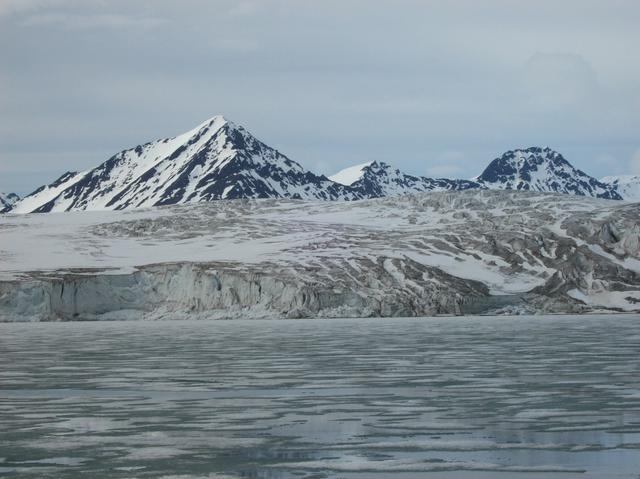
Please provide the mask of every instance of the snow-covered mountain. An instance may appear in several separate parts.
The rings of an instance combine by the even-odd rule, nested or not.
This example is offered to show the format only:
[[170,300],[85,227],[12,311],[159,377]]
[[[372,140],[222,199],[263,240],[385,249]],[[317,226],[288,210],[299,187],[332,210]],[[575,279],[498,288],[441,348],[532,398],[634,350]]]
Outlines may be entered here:
[[86,210],[113,210],[174,204],[195,203],[221,199],[246,198],[285,198],[330,200],[343,199],[351,200],[360,198],[355,191],[306,170],[300,165],[255,138],[247,130],[218,115],[188,132],[173,138],[159,140],[122,151],[94,169],[80,173],[68,172],[53,183],[42,187],[23,199],[15,208],[17,213]]
[[8,212],[12,210],[14,206],[20,199],[18,195],[14,193],[5,194],[0,192],[0,213]]
[[[621,200],[621,179],[616,185],[603,183],[575,168],[558,153],[548,148],[532,148],[510,151],[492,161],[482,174],[473,180],[430,178],[407,174],[383,162],[370,162],[345,169],[329,178],[313,173],[252,136],[246,129],[218,115],[184,134],[171,138],[154,141],[118,153],[97,167],[84,172],[67,172],[51,184],[43,186],[15,204],[15,197],[0,200],[0,212],[20,213],[89,210],[116,210],[165,205],[205,202],[222,199],[253,198],[287,198],[313,200],[354,200],[401,195],[420,192],[477,189],[507,189],[562,193]],[[626,185],[625,194],[634,194],[631,180]]]
[[437,179],[415,176],[404,173],[383,162],[375,161],[344,169],[328,178],[333,181],[350,187],[358,191],[362,197],[371,198],[397,196],[410,193],[431,191],[463,190],[482,187],[478,183],[467,180],[454,180],[441,178]]
[[478,189],[520,190],[560,193],[620,200],[625,195],[620,191],[624,188],[626,194],[640,196],[640,177],[621,177],[620,181],[614,185],[606,181],[600,181],[575,168],[560,154],[548,148],[532,147],[509,151],[491,162],[481,175],[470,180],[419,177],[404,173],[383,162],[370,162],[347,168],[329,177],[333,181],[357,189],[361,196],[370,198],[401,195],[414,192]]
[[624,200],[635,201],[640,201],[640,175],[621,175],[617,176],[609,176],[601,178],[601,182],[608,185],[618,193]]
[[526,149],[519,149],[506,152],[500,157],[493,160],[480,176],[473,179],[488,189],[504,189],[525,190],[545,192],[553,192],[620,200],[621,196],[610,185],[603,183],[572,166],[562,155],[548,148],[531,147]]

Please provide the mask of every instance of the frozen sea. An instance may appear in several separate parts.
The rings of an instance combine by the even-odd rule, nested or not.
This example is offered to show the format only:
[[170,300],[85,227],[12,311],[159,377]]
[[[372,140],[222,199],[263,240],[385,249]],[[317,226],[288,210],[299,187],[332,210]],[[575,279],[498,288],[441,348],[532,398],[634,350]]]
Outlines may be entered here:
[[23,478],[326,478],[640,478],[640,317],[636,315],[569,316],[336,320],[106,322],[0,324],[0,477]]

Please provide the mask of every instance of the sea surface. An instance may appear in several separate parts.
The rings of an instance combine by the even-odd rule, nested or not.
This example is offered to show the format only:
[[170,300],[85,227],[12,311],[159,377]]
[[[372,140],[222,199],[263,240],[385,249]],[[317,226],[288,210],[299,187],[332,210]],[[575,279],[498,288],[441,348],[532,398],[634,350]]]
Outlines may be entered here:
[[640,315],[593,316],[489,317],[339,320],[103,322],[0,324],[0,477],[23,478],[362,478],[640,478]]

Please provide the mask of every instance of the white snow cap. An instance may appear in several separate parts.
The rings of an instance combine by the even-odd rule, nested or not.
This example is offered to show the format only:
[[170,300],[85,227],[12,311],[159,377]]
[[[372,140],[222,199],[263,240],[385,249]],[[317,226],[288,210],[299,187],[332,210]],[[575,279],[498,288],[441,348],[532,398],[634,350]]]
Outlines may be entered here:
[[173,139],[182,139],[189,138],[193,136],[200,131],[206,128],[210,130],[213,134],[225,125],[231,123],[230,121],[226,119],[223,115],[216,115],[202,122],[194,128],[182,134],[172,138]]
[[347,186],[351,185],[360,179],[364,174],[364,169],[372,164],[374,162],[370,162],[364,163],[350,167],[344,169],[329,177],[329,179],[333,181]]

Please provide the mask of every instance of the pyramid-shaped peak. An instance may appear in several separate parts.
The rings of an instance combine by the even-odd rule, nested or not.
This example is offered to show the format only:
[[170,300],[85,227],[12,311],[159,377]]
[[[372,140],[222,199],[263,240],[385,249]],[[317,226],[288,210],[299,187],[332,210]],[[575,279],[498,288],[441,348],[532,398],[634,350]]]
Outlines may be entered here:
[[140,149],[146,146],[162,143],[166,148],[175,150],[181,149],[186,145],[191,144],[202,143],[217,137],[222,133],[229,135],[236,139],[243,137],[251,137],[250,133],[241,126],[231,121],[223,115],[216,115],[198,124],[193,128],[172,138],[168,138],[137,147]]
[[216,115],[212,117],[211,117],[200,124],[200,126],[210,126],[216,124],[220,124],[220,125],[228,123],[230,121],[223,115]]
[[190,131],[195,132],[204,130],[204,129],[208,130],[217,131],[227,124],[235,125],[222,115],[216,115],[202,122]]

